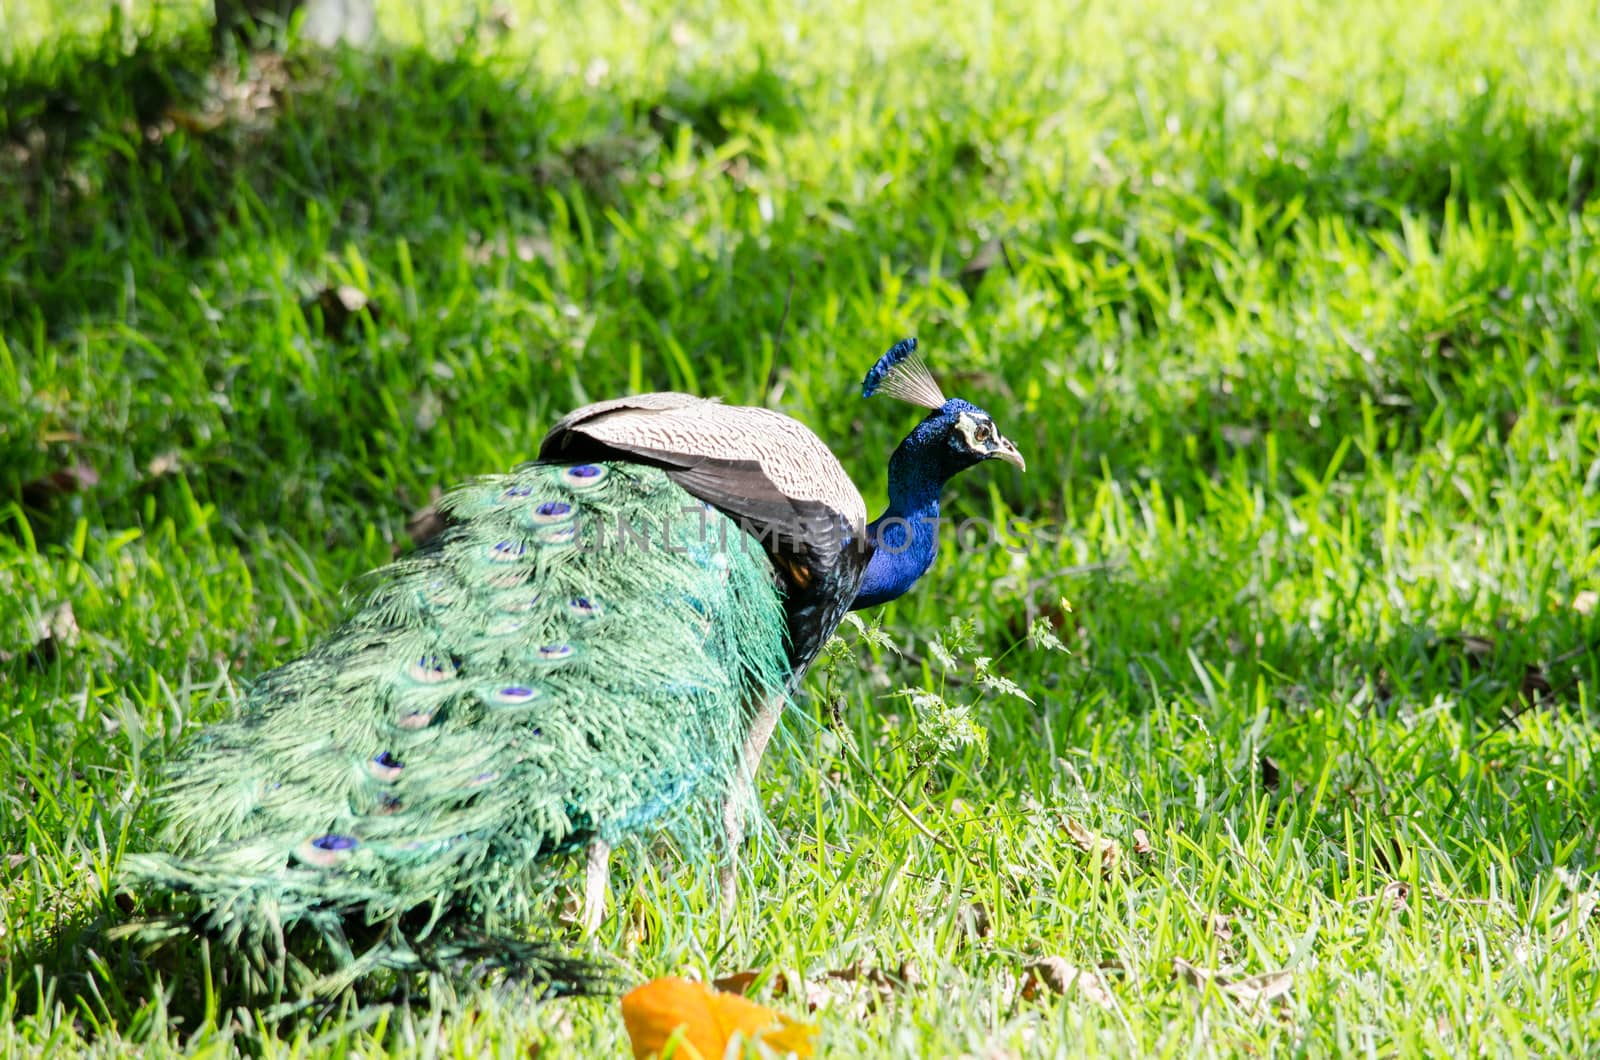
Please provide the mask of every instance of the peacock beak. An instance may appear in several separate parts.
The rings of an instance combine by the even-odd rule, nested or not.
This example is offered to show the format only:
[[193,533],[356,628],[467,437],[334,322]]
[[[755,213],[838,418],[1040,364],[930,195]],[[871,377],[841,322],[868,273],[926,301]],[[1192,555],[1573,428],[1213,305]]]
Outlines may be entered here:
[[996,458],[1012,464],[1022,471],[1026,470],[1025,460],[1012,442],[1002,436],[997,438],[996,447],[989,452],[989,458]]

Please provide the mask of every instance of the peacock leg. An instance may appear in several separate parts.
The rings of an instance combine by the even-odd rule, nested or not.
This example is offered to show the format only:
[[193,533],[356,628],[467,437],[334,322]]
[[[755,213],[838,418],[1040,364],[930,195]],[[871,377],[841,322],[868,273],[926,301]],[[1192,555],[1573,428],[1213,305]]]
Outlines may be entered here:
[[785,702],[784,696],[772,696],[756,713],[742,750],[740,766],[730,786],[723,808],[723,822],[726,858],[720,871],[721,910],[724,920],[732,915],[737,896],[738,857],[744,836],[745,823],[750,803],[756,797],[755,777]]
[[585,884],[582,917],[582,927],[585,933],[591,935],[598,930],[605,916],[605,902],[609,876],[609,858],[611,847],[606,841],[596,838],[586,848]]

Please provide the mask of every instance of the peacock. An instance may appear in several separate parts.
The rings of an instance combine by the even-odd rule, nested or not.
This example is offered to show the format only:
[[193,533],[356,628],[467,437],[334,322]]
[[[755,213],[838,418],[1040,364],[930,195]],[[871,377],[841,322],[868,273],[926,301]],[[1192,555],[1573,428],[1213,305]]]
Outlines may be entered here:
[[835,456],[806,426],[777,412],[666,391],[599,402],[566,415],[546,435],[533,463],[459,487],[439,503],[449,525],[425,547],[377,572],[355,615],[301,656],[256,679],[237,718],[207,727],[172,760],[155,795],[159,849],[127,858],[122,880],[135,894],[162,896],[168,911],[144,917],[137,930],[158,937],[199,932],[262,964],[307,970],[306,947],[333,959],[315,984],[347,984],[370,972],[493,966],[544,976],[557,991],[581,992],[594,985],[593,966],[524,933],[541,916],[558,857],[584,855],[582,925],[590,933],[603,921],[612,847],[680,821],[720,814],[722,908],[734,906],[737,864],[758,767],[786,702],[848,610],[875,606],[904,594],[936,559],[941,486],[960,471],[993,458],[1024,468],[1024,459],[981,407],[944,396],[910,338],[894,345],[867,373],[861,395],[887,394],[929,410],[889,458],[887,511],[868,524],[864,501]]

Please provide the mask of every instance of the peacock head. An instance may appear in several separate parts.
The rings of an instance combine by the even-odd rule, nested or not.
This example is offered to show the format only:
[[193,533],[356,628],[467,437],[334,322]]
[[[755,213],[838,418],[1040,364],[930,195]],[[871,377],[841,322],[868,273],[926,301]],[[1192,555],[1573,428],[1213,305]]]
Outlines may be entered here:
[[[895,459],[928,471],[941,483],[963,470],[989,459],[1003,460],[1025,471],[1025,461],[1014,444],[1002,435],[988,412],[966,400],[946,398],[917,351],[917,340],[910,337],[894,345],[869,371],[863,385],[863,397],[881,393],[930,409],[929,414],[914,428],[895,453]],[[891,476],[896,471],[891,460]]]

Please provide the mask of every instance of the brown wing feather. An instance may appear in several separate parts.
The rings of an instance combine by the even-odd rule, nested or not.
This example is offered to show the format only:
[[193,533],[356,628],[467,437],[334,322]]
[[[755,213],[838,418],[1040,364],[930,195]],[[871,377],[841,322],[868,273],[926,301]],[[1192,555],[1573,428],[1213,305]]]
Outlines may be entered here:
[[540,460],[631,460],[663,467],[681,488],[740,521],[771,555],[786,584],[791,625],[791,655],[802,670],[831,631],[842,608],[853,599],[871,551],[865,540],[865,502],[832,452],[803,423],[768,409],[727,405],[681,393],[661,392],[605,401],[576,410],[554,425],[538,451]]
[[672,469],[691,471],[695,488],[682,484],[699,497],[701,489],[717,495],[702,498],[734,514],[760,519],[778,518],[778,532],[787,530],[779,513],[796,512],[798,537],[820,525],[818,507],[848,527],[863,527],[866,521],[865,503],[837,459],[813,432],[794,419],[766,409],[726,405],[684,394],[664,392],[606,401],[576,410],[554,426],[540,447],[540,459],[580,459],[597,451],[632,457]]

